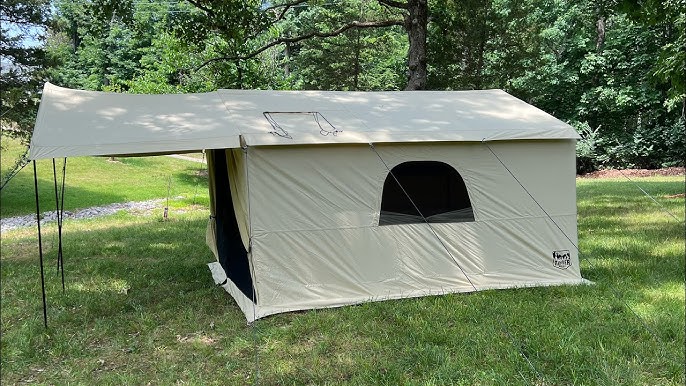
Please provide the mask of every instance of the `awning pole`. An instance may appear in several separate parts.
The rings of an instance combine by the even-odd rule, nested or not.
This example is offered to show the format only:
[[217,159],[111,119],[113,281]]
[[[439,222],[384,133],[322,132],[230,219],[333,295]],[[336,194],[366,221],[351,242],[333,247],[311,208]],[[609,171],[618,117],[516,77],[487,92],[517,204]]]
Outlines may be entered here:
[[56,163],[54,158],[52,158],[55,195],[56,211],[56,218],[58,229],[58,242],[57,265],[57,269],[58,275],[61,271],[62,290],[65,291],[64,275],[62,239],[62,227],[64,208],[64,192],[66,168],[66,156],[64,159],[62,174],[61,197],[61,204],[60,201],[60,196],[58,193],[58,189],[56,169]]
[[41,286],[42,293],[43,311],[44,326],[47,330],[47,309],[46,296],[44,274],[43,256],[42,243],[42,239],[40,223],[40,216],[39,201],[38,186],[37,175],[36,160],[33,161],[34,177],[35,196],[36,202],[36,216],[38,232],[38,238],[39,256],[40,264]]
[[[59,233],[59,203],[58,190],[56,170],[56,163],[54,158],[52,158],[53,173],[54,181],[54,188],[56,208],[56,212],[55,213],[56,219],[58,226],[58,235]],[[61,262],[60,261],[59,251],[58,249],[57,262],[57,273],[59,276],[60,266]],[[59,240],[58,243],[59,245]]]
[[65,189],[66,169],[67,157],[64,157],[63,164],[62,179],[61,194],[61,198],[59,218],[59,253],[61,272],[62,289],[65,290],[64,267],[63,249],[62,234],[63,223],[64,209],[64,197]]

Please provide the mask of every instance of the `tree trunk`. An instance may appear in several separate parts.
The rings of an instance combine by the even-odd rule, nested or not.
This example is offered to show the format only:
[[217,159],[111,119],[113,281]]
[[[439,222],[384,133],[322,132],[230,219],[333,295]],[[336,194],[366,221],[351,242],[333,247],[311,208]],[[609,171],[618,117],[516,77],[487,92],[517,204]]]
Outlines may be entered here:
[[596,24],[596,30],[597,34],[596,43],[596,48],[597,52],[601,52],[605,41],[605,29],[606,25],[605,16],[600,15],[598,18]]
[[243,89],[243,73],[240,60],[236,60],[235,63],[237,71],[237,75],[236,84],[237,89]]
[[354,56],[354,67],[353,90],[358,91],[359,89],[359,77],[361,68],[360,67],[360,53],[361,49],[360,42],[360,32],[358,29],[356,32],[356,42]]
[[483,32],[480,39],[478,47],[477,56],[478,54],[475,74],[475,78],[473,84],[475,89],[478,90],[482,89],[483,79],[482,79],[484,64],[485,45],[487,41],[487,37],[485,32]]
[[288,77],[291,75],[290,67],[289,62],[290,64],[290,44],[286,42],[284,49],[284,54],[285,58],[284,63],[285,61],[284,72],[285,76]]
[[428,5],[427,0],[408,0],[407,7],[408,12],[405,18],[405,28],[407,32],[409,41],[408,60],[408,82],[405,90],[421,90],[426,88],[427,82],[427,37],[428,15]]

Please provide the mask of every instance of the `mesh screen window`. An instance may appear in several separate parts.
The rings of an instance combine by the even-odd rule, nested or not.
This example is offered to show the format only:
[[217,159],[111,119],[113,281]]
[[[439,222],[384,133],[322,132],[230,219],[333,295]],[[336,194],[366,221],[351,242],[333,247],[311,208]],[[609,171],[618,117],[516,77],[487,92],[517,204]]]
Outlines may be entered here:
[[446,163],[435,161],[410,161],[395,166],[385,179],[379,221],[379,225],[389,225],[413,223],[424,223],[423,215],[429,223],[445,223],[474,221],[474,215],[466,186],[463,179],[455,169]]

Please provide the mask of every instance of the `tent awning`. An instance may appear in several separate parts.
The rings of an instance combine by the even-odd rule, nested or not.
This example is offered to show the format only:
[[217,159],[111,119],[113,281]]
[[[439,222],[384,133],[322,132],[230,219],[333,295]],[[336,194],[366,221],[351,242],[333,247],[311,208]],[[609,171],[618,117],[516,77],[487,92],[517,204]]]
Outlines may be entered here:
[[532,106],[500,90],[458,91],[376,92],[236,90],[220,90],[210,93],[150,95],[114,93],[65,89],[46,82],[30,147],[30,159],[94,155],[148,155],[195,151],[214,148],[238,148],[243,140],[248,146],[341,143],[468,141],[481,141],[533,139],[575,139],[579,136],[571,126]]
[[46,83],[42,97],[30,147],[30,159],[93,155],[142,154],[162,154],[223,147],[230,148],[239,146],[239,133],[234,127],[218,93],[151,95],[113,93],[66,89]]

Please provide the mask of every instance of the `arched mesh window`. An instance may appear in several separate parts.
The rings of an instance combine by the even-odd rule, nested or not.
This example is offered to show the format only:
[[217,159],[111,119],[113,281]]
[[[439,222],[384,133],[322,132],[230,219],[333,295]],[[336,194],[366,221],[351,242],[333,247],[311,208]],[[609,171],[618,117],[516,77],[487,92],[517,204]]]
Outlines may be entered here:
[[[410,161],[395,166],[385,179],[382,198],[379,225],[388,225],[414,223],[423,223],[422,215],[431,223],[445,223],[474,221],[474,215],[466,186],[460,174],[452,167],[446,163],[434,161]],[[421,214],[416,211],[413,201]]]

